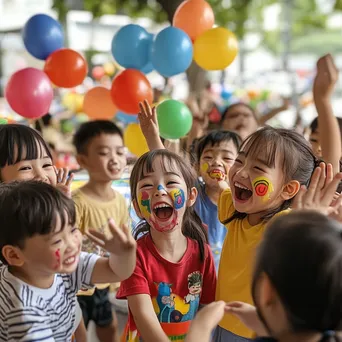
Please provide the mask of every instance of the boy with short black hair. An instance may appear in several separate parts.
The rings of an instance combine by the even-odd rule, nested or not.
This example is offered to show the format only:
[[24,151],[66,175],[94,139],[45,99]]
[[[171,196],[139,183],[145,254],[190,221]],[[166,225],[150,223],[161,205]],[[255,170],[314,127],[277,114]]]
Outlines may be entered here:
[[[88,172],[89,180],[83,187],[74,191],[72,197],[76,206],[76,223],[84,235],[90,227],[101,233],[110,234],[108,227],[108,218],[112,218],[119,225],[126,225],[129,220],[129,213],[126,202],[123,196],[112,188],[112,182],[121,178],[127,163],[122,132],[113,122],[104,120],[96,120],[82,124],[76,133],[73,141],[77,151],[77,160],[80,166]],[[77,297],[83,312],[83,316],[86,327],[91,319],[95,322],[97,336],[101,342],[118,342],[119,338],[116,318],[109,300],[110,283],[101,286],[97,286],[94,293],[85,292]],[[91,252],[102,252],[93,244],[85,238],[84,243],[84,250]]]
[[0,254],[0,341],[6,342],[23,341],[33,341],[60,342],[71,341],[77,317],[75,312],[76,294],[80,288],[92,288],[94,283],[104,283],[121,281],[129,277],[134,270],[136,258],[136,244],[128,228],[119,229],[114,223],[110,224],[112,236],[108,239],[105,235],[90,231],[87,236],[93,241],[99,244],[110,253],[108,258],[102,258],[94,254],[81,252],[82,240],[81,235],[75,225],[75,209],[73,201],[49,184],[32,181],[26,182],[0,183],[0,215],[1,219]]

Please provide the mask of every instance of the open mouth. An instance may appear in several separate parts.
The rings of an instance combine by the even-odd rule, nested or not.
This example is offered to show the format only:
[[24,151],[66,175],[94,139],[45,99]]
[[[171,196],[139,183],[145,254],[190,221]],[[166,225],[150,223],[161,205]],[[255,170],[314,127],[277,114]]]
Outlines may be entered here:
[[240,201],[246,201],[252,197],[253,193],[252,191],[243,185],[239,183],[235,182],[234,184],[235,194],[236,199],[237,199]]
[[66,259],[63,263],[65,266],[69,266],[73,264],[77,261],[77,255],[73,255],[75,256],[72,256]]
[[214,170],[210,171],[209,176],[214,179],[218,179],[220,180],[225,178],[225,173],[222,171],[218,169],[212,169]]
[[165,221],[171,218],[172,215],[174,210],[173,207],[168,204],[164,203],[159,203],[161,204],[156,204],[153,209],[153,211],[156,217],[161,220],[165,220]]

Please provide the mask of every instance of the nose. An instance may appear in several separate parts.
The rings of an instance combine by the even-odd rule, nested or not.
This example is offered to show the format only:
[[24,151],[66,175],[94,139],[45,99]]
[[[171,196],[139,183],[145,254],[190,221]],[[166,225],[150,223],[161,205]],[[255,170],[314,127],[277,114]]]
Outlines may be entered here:
[[41,169],[34,169],[34,180],[45,182],[48,182],[48,178],[44,171]]
[[75,236],[70,236],[68,240],[67,241],[67,245],[66,252],[72,252],[78,249],[80,242],[81,238],[80,231],[77,235],[76,233]]
[[158,185],[154,193],[155,198],[156,197],[160,197],[167,196],[167,193],[163,185],[159,184],[161,185]]
[[240,177],[245,179],[248,178],[248,170],[246,165],[245,164],[243,165],[237,170],[236,175],[237,173]]
[[223,162],[221,158],[217,157],[213,159],[212,165],[215,166],[223,166]]

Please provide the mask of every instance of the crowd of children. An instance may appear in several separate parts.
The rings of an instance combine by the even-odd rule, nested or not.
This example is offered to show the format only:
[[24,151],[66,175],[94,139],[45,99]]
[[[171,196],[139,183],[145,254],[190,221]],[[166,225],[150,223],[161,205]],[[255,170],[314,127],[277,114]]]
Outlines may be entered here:
[[[96,120],[82,124],[73,139],[78,165],[88,173],[90,179],[84,186],[71,192],[73,177],[67,169],[57,169],[49,145],[35,129],[19,124],[0,125],[0,341],[88,341],[87,330],[90,321],[95,322],[97,339],[102,342],[148,342],[185,341],[189,342],[290,341],[342,341],[342,206],[340,161],[342,148],[340,122],[333,114],[331,97],[339,75],[332,58],[328,55],[319,59],[313,89],[314,100],[318,116],[311,126],[309,141],[301,134],[292,130],[265,126],[250,106],[241,103],[228,107],[222,117],[220,130],[208,131],[201,121],[195,121],[183,154],[170,152],[165,141],[160,138],[156,110],[146,102],[140,104],[139,123],[150,150],[136,161],[130,175],[131,203],[141,222],[132,229],[126,200],[112,186],[112,182],[121,178],[127,163],[122,132],[112,121]],[[124,331],[120,332],[110,296],[113,292],[119,300],[127,300],[128,316]],[[287,107],[286,103],[270,113],[269,118]]]

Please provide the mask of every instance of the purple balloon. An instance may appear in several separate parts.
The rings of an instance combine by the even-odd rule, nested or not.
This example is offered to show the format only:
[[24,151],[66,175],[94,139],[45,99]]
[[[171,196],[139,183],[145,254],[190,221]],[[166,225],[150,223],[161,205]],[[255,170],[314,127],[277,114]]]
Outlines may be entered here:
[[14,111],[25,118],[32,119],[39,118],[48,113],[53,99],[53,90],[51,82],[48,77],[43,71],[33,68],[25,68],[14,73],[11,77],[7,85],[5,92],[5,96],[9,104]]

